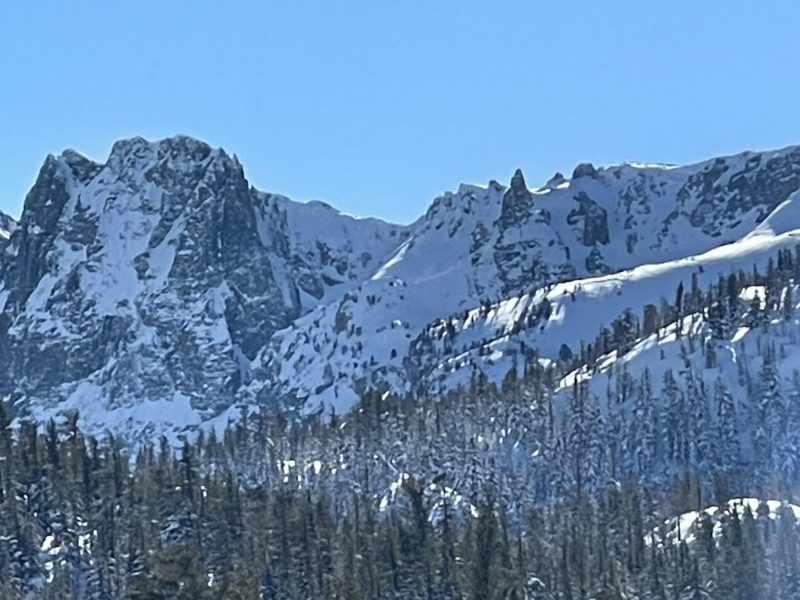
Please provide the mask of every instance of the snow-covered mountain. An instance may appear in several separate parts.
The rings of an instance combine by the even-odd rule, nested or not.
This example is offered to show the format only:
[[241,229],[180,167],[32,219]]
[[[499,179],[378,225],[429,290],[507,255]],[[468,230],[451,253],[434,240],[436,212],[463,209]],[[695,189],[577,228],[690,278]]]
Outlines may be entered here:
[[[530,349],[555,359],[563,343],[576,349],[581,340],[590,340],[628,306],[639,312],[645,304],[673,298],[678,282],[705,268],[708,280],[733,267],[732,260],[750,266],[757,255],[764,259],[782,245],[795,245],[800,222],[794,193],[800,186],[800,148],[760,154],[746,153],[686,167],[627,165],[599,170],[580,164],[570,181],[557,175],[543,188],[529,191],[518,171],[507,189],[494,182],[485,187],[465,186],[436,200],[425,216],[412,226],[410,238],[376,274],[338,301],[322,305],[274,336],[259,357],[251,389],[258,397],[299,401],[307,411],[326,404],[345,410],[365,387],[386,385],[393,391],[438,392],[468,381],[476,367],[499,379]],[[544,299],[551,307],[542,312]]]
[[0,241],[0,337],[1,393],[11,396],[15,407],[24,414],[78,408],[92,428],[123,428],[128,420],[140,427],[152,421],[184,426],[231,407],[250,364],[267,339],[319,303],[358,284],[408,236],[404,229],[375,220],[349,218],[320,203],[299,204],[251,189],[236,158],[190,138],[178,137],[154,143],[136,139],[116,143],[105,165],[97,164],[72,151],[47,159],[26,201],[19,225],[8,241]]
[[365,388],[377,387],[399,392],[435,392],[468,380],[474,366],[498,378],[524,353],[535,350],[552,359],[566,346],[575,350],[628,307],[636,311],[673,295],[676,285],[701,269],[709,280],[739,264],[749,267],[779,248],[795,244],[800,225],[797,191],[800,187],[800,147],[731,156],[684,167],[632,164],[600,168],[580,164],[569,179],[557,174],[542,188],[529,189],[519,170],[509,184],[465,185],[436,199],[425,215],[408,227],[346,216],[320,202],[302,204],[251,188],[236,157],[188,137],[153,142],[137,139],[118,142],[104,165],[71,151],[48,157],[8,240],[0,234],[0,395],[10,396],[17,414],[43,418],[78,408],[89,432],[111,428],[132,435],[142,431],[173,433],[208,420],[225,420],[245,403],[277,410],[347,410]]
[[472,371],[477,369],[499,378],[516,365],[520,365],[531,351],[555,360],[566,346],[570,354],[579,352],[581,341],[589,342],[630,307],[640,318],[644,307],[674,300],[677,288],[682,283],[687,287],[693,281],[703,290],[735,270],[749,270],[757,266],[764,269],[780,250],[793,250],[800,242],[800,195],[795,194],[777,208],[757,227],[743,238],[696,255],[656,264],[646,264],[611,274],[567,281],[468,310],[427,326],[412,343],[409,354],[420,392],[434,393],[468,381]]

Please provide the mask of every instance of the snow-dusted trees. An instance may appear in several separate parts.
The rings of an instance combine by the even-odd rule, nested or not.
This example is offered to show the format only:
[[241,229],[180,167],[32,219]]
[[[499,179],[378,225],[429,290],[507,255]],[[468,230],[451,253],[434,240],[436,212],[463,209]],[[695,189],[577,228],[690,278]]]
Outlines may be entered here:
[[784,435],[786,423],[786,415],[776,365],[775,347],[767,346],[764,351],[762,365],[759,375],[759,383],[758,390],[759,396],[756,407],[756,416],[753,437],[755,460],[772,467],[776,464],[778,446]]
[[691,435],[692,425],[690,419],[690,414],[684,393],[679,386],[671,369],[665,371],[660,397],[662,405],[661,432],[667,459],[683,467],[689,466],[691,454]]
[[718,459],[720,468],[724,469],[737,466],[740,462],[740,447],[738,418],[735,401],[729,389],[719,377],[714,384],[714,397],[716,406],[718,449]]
[[605,430],[596,398],[587,385],[577,382],[573,387],[565,427],[565,438],[566,464],[575,488],[575,494],[579,499],[588,490],[593,490],[602,480],[605,464]]
[[642,335],[646,337],[658,332],[662,324],[661,321],[661,316],[658,307],[653,304],[648,304],[644,306],[643,314]]
[[716,467],[718,458],[716,454],[717,445],[716,430],[710,417],[709,408],[709,402],[706,396],[704,387],[699,379],[690,363],[685,362],[682,374],[685,381],[685,394],[689,416],[690,440],[692,467],[701,473],[706,474]]
[[[17,439],[0,434],[5,460],[0,461],[0,588],[3,597],[114,598],[250,598],[548,598],[676,597],[702,591],[721,598],[736,597],[743,590],[782,600],[800,584],[797,563],[790,560],[796,529],[790,509],[772,518],[726,517],[709,537],[711,519],[702,518],[691,542],[648,544],[648,538],[680,504],[694,507],[718,467],[735,463],[741,424],[729,385],[717,379],[707,415],[696,405],[709,394],[697,369],[666,370],[661,391],[654,391],[649,369],[636,377],[624,369],[617,370],[606,410],[585,378],[551,402],[558,377],[536,361],[526,367],[522,377],[510,374],[501,390],[477,378],[469,390],[414,402],[381,394],[367,395],[357,413],[292,425],[265,414],[232,425],[222,438],[205,436],[180,448],[143,449],[132,471],[114,441],[95,442],[57,424],[41,434],[24,425]],[[717,458],[710,461],[698,426],[702,420],[719,440]],[[66,565],[51,563],[50,556],[67,557],[72,538],[85,559]],[[660,442],[657,421],[670,417],[678,434]],[[787,430],[796,418],[797,397],[780,390],[786,400]],[[728,471],[730,494],[740,494],[751,482]],[[788,482],[794,466],[778,462]],[[625,416],[627,429],[618,429],[614,419]],[[51,553],[58,539],[65,549]],[[677,486],[679,499],[667,492]]]
[[650,372],[646,369],[643,374],[635,397],[630,434],[628,452],[634,459],[634,473],[637,479],[642,481],[652,477],[656,458],[658,432]]
[[641,335],[641,330],[638,318],[631,308],[626,308],[620,317],[612,321],[613,348],[617,349],[620,354],[628,352]]

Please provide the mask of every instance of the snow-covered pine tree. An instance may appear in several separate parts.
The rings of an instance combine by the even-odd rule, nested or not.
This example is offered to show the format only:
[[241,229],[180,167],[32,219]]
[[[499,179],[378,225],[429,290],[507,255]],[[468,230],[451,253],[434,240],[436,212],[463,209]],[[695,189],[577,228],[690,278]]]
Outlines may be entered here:
[[665,371],[661,393],[662,408],[661,429],[667,460],[680,467],[686,467],[690,464],[691,448],[690,440],[691,430],[691,423],[689,417],[689,412],[684,392],[680,389],[671,369]]
[[776,362],[776,355],[774,345],[770,344],[764,348],[762,367],[759,373],[759,396],[757,406],[757,420],[754,431],[755,460],[764,465],[769,465],[772,470],[776,469],[778,461],[777,452],[784,437],[786,422],[786,413],[781,392]]
[[652,477],[656,456],[658,432],[655,415],[650,369],[645,369],[642,375],[635,398],[632,416],[631,432],[629,438],[628,452],[634,459],[634,473],[639,481],[645,481]]
[[715,451],[717,447],[717,442],[715,434],[715,429],[710,418],[708,407],[708,400],[701,382],[695,373],[692,364],[686,359],[682,373],[685,383],[685,395],[690,413],[691,450],[692,462],[693,467],[701,473],[709,473],[711,469],[716,463],[717,459]]
[[740,460],[740,451],[739,428],[735,401],[730,391],[721,378],[715,381],[714,392],[716,406],[718,450],[717,457],[719,468],[726,470],[738,467]]

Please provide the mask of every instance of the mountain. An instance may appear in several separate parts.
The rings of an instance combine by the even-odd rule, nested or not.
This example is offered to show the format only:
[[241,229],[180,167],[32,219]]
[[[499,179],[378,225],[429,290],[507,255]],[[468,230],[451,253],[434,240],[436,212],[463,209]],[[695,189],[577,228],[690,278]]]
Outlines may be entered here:
[[137,138],[115,144],[105,165],[97,164],[71,151],[47,159],[25,202],[18,228],[2,246],[0,262],[0,363],[3,369],[0,393],[10,395],[21,414],[78,408],[94,428],[119,428],[156,420],[181,427],[231,407],[249,364],[267,339],[319,303],[355,285],[376,268],[407,235],[404,229],[375,220],[346,217],[320,202],[302,205],[251,189],[236,158],[184,136],[152,143]]
[[[337,302],[321,305],[273,338],[260,355],[251,388],[262,401],[276,397],[289,404],[299,401],[305,411],[331,405],[341,412],[367,387],[385,387],[395,392],[437,393],[468,382],[476,368],[498,380],[531,349],[555,359],[563,343],[576,350],[582,340],[590,339],[628,307],[640,311],[645,304],[673,298],[679,281],[689,282],[692,272],[705,268],[707,279],[732,268],[734,259],[749,267],[757,254],[762,258],[782,245],[796,244],[794,228],[800,228],[794,193],[799,188],[800,148],[770,153],[747,153],[680,168],[634,164],[598,169],[580,164],[570,181],[556,175],[545,187],[529,191],[518,171],[507,189],[493,182],[486,187],[465,186],[436,200],[425,216],[412,226],[410,238],[382,269]],[[778,230],[767,229],[765,223],[782,223]],[[544,301],[548,306],[546,319],[541,312]]]
[[747,269],[779,249],[795,245],[800,225],[796,193],[800,186],[800,147],[717,158],[686,167],[630,164],[601,168],[580,164],[569,179],[557,174],[545,186],[531,190],[518,170],[508,184],[465,185],[436,199],[423,217],[408,226],[346,216],[320,202],[301,204],[250,187],[237,157],[182,135],[156,142],[135,139],[118,142],[103,165],[70,151],[46,160],[9,238],[0,235],[0,395],[10,397],[15,414],[43,419],[77,408],[88,432],[117,431],[132,438],[142,433],[173,435],[203,422],[222,423],[246,406],[308,414],[320,411],[345,412],[369,387],[404,393],[436,393],[467,382],[478,369],[497,381],[531,352],[554,361],[566,349],[572,354],[628,308],[636,311],[674,296],[675,287],[699,272],[708,282],[738,264]]
[[646,305],[655,306],[674,299],[681,282],[687,286],[693,281],[704,290],[736,269],[749,270],[756,266],[766,269],[768,263],[781,249],[792,250],[800,243],[800,198],[793,196],[774,210],[766,220],[743,238],[696,255],[657,264],[646,264],[612,274],[568,281],[489,303],[428,326],[412,344],[409,355],[418,377],[420,393],[434,393],[452,388],[454,383],[467,383],[470,371],[477,369],[499,379],[515,365],[521,365],[532,350],[549,359],[556,359],[566,350],[570,356],[580,351],[580,343],[590,341],[629,308],[640,318]]

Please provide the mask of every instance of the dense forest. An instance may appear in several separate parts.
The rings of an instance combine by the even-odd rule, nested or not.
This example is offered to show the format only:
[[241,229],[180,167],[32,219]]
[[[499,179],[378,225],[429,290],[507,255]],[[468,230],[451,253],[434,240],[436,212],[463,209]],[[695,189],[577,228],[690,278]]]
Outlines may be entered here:
[[[0,599],[146,599],[553,599],[800,599],[800,540],[793,502],[800,475],[800,376],[781,373],[787,345],[794,342],[797,255],[783,252],[763,272],[733,273],[708,290],[680,286],[673,301],[645,308],[641,319],[630,310],[579,349],[565,349],[559,361],[545,361],[533,353],[498,385],[477,374],[468,387],[437,397],[399,397],[371,390],[347,416],[325,413],[311,417],[245,412],[224,430],[188,435],[177,448],[167,439],[130,448],[109,435],[100,440],[83,436],[77,413],[39,427],[30,422],[12,423],[12,405],[0,410]],[[622,356],[644,338],[671,336],[681,358],[656,379],[649,370],[614,364],[613,377],[603,373],[609,355]],[[738,362],[738,380],[713,375],[723,349],[737,347],[732,335],[743,327],[760,331],[759,345]],[[688,535],[676,516],[695,515]],[[754,505],[734,500],[745,496],[761,499]],[[742,300],[744,290],[760,292]]]

